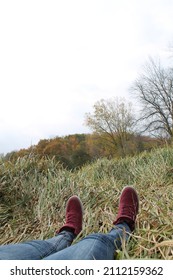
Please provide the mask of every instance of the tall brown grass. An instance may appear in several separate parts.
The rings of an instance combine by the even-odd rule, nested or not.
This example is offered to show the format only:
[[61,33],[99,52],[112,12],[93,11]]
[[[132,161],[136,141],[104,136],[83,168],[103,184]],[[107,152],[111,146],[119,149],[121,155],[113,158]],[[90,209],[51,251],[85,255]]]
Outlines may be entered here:
[[140,211],[137,220],[136,229],[129,242],[123,250],[119,252],[117,257],[123,259],[173,259],[173,149],[169,147],[138,155],[134,157],[129,157],[120,160],[112,159],[114,160],[101,159],[90,165],[86,165],[80,170],[71,172],[65,169],[53,159],[44,158],[40,159],[31,155],[28,157],[20,158],[15,162],[0,160],[0,243],[4,244],[20,242],[33,239],[45,239],[53,236],[56,229],[57,229],[65,222],[65,210],[66,202],[71,195],[76,194],[80,197],[84,205],[84,216],[83,229],[81,233],[74,242],[93,232],[98,232],[107,233],[111,228],[116,215],[119,199],[122,188],[126,185],[133,185],[136,189],[139,195],[140,201]]

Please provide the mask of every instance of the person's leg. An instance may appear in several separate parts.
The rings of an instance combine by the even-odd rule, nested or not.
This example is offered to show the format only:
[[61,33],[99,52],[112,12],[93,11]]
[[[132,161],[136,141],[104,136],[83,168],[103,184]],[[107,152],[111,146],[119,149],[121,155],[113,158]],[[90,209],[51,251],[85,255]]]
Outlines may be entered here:
[[116,219],[113,223],[116,226],[107,234],[102,234],[98,233],[96,234],[92,234],[86,237],[82,240],[76,244],[57,253],[48,256],[45,260],[68,260],[66,259],[72,260],[76,259],[77,260],[89,260],[94,259],[101,260],[105,259],[106,260],[113,260],[116,249],[121,249],[122,243],[127,241],[129,237],[131,232],[135,229],[135,222],[138,211],[139,205],[138,196],[135,190],[131,187],[125,187],[121,195],[118,212]]
[[53,238],[46,240],[34,240],[22,243],[5,245],[0,246],[0,260],[39,260],[44,258],[49,255],[54,253],[67,247],[70,246],[75,236],[72,232],[64,231],[62,231],[62,232]]
[[83,213],[82,204],[80,200],[77,196],[73,196],[67,201],[66,214],[66,222],[60,229],[57,233],[55,237],[47,240],[35,240],[22,243],[15,244],[5,245],[0,246],[0,260],[38,260],[42,259],[71,245],[75,237],[78,235],[82,228],[82,219]]
[[49,257],[43,258],[46,260],[95,260],[93,259],[100,260],[112,260],[114,259],[114,255],[116,250],[121,249],[123,241],[125,244],[126,242],[130,236],[131,231],[129,227],[126,223],[121,223],[123,224],[119,224],[114,228],[107,234],[96,233],[94,234],[89,235],[77,243],[63,250],[48,256]]

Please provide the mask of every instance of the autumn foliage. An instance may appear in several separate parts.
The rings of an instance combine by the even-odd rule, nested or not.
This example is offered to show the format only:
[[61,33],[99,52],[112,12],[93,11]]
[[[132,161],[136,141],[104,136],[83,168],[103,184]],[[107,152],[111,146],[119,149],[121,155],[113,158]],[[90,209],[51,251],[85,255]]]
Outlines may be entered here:
[[[32,146],[27,149],[22,149],[18,151],[12,152],[6,155],[6,159],[15,160],[19,157],[22,157],[28,155],[36,155],[42,157],[54,158],[56,161],[61,163],[65,168],[72,169],[80,168],[84,165],[94,161],[100,158],[120,158],[125,156],[122,153],[121,147],[119,146],[117,140],[117,147],[109,145],[105,137],[100,137],[100,135],[94,134],[76,134],[63,137],[56,137],[52,139],[43,139],[39,141],[37,145]],[[126,149],[126,156],[138,154],[145,150],[150,150],[155,147],[157,147],[161,144],[157,140],[149,137],[131,134],[127,134]]]

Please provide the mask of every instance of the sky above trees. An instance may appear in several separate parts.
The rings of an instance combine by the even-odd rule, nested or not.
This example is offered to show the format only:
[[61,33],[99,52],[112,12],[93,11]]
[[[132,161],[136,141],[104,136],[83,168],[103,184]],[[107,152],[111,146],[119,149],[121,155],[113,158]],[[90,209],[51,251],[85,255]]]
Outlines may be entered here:
[[134,0],[108,1],[104,0],[70,1],[44,1],[36,0],[24,1],[20,0],[12,1],[0,1],[0,90],[1,103],[0,114],[0,153],[5,153],[35,144],[41,139],[57,136],[68,135],[74,133],[85,133],[90,131],[84,125],[84,114],[92,111],[93,104],[103,98],[110,98],[118,96],[124,96],[131,101],[131,97],[128,89],[136,78],[149,56],[159,56],[165,64],[169,64],[171,60],[168,46],[173,42],[173,2],[166,0],[150,0],[140,1]]

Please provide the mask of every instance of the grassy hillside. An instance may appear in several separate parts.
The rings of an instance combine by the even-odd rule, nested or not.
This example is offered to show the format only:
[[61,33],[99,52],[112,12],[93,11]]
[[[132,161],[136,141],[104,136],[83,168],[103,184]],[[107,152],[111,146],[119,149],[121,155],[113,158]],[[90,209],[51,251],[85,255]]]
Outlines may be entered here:
[[45,239],[53,236],[56,229],[60,227],[64,222],[66,202],[71,195],[75,194],[79,195],[84,205],[84,226],[82,232],[75,241],[92,232],[101,232],[105,233],[110,230],[112,226],[112,222],[115,218],[120,194],[122,189],[126,185],[133,185],[139,193],[140,201],[140,212],[138,216],[136,230],[131,240],[123,251],[118,253],[117,257],[123,259],[130,258],[141,259],[139,258],[173,259],[173,148],[164,148],[148,153],[144,153],[135,157],[118,160],[112,160],[102,159],[75,172],[71,172],[64,169],[57,163],[53,160],[45,159],[40,160],[35,157],[26,157],[18,159],[15,163],[0,161],[0,243],[5,244],[34,239]]

